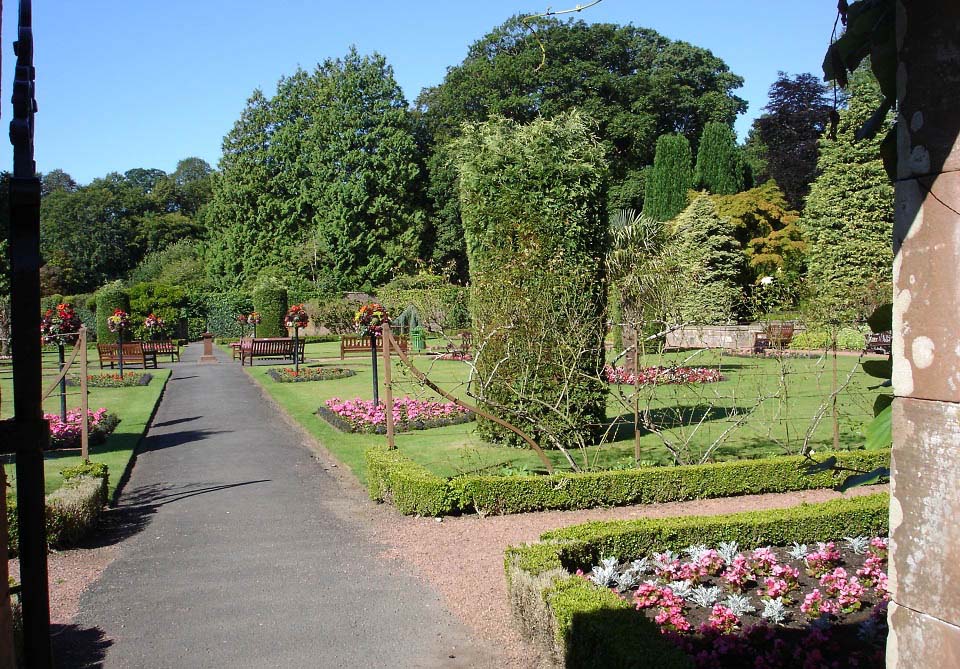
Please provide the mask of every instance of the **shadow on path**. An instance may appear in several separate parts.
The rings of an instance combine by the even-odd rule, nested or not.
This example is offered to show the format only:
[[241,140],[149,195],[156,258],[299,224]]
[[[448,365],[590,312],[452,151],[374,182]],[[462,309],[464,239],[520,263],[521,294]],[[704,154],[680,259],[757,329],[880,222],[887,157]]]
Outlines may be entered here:
[[56,666],[61,668],[84,669],[92,669],[102,667],[108,649],[113,643],[100,628],[95,627],[85,628],[78,625],[69,625],[53,624],[51,628],[51,643]]

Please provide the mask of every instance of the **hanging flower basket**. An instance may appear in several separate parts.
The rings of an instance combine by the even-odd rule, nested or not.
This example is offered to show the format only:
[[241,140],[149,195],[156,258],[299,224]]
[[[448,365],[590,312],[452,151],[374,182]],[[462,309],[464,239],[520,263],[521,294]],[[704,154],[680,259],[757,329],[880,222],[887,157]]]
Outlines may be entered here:
[[57,304],[56,309],[48,309],[41,320],[40,329],[42,339],[45,344],[55,343],[72,344],[77,341],[82,323],[76,313],[72,304],[68,303]]
[[160,338],[165,334],[166,328],[165,321],[151,312],[144,321],[144,328],[152,340]]
[[254,326],[261,324],[261,316],[258,312],[254,311],[247,315],[246,320],[247,324]]
[[380,303],[370,303],[362,305],[355,315],[354,322],[357,332],[362,335],[367,335],[371,334],[378,335],[381,333],[383,324],[390,324],[390,318],[386,309]]
[[113,314],[107,318],[107,325],[110,332],[115,333],[121,333],[127,331],[130,326],[130,322],[129,315],[124,311],[120,309],[116,309]]
[[285,327],[290,328],[305,328],[309,322],[309,317],[302,303],[291,307],[287,313],[284,320]]

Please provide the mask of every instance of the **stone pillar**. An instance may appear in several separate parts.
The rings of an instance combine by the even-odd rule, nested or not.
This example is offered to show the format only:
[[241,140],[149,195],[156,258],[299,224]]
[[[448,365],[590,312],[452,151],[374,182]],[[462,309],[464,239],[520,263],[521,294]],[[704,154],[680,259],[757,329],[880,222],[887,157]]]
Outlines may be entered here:
[[890,583],[891,597],[887,668],[960,667],[960,279],[960,67],[960,3],[955,0],[927,0],[923,2],[897,1],[897,38],[901,56],[897,77],[899,105],[898,169],[894,239],[894,365],[893,446],[890,519],[891,535]]
[[206,332],[202,334],[203,346],[203,352],[200,358],[199,362],[208,364],[218,362],[213,350],[213,333]]

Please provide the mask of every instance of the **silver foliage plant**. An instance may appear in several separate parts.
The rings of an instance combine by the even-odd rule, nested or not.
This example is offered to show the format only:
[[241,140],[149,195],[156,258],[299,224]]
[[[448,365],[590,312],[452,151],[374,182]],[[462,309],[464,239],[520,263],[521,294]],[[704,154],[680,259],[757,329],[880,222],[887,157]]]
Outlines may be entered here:
[[679,558],[679,555],[670,550],[667,550],[662,553],[654,554],[653,559],[656,567],[662,569],[669,567],[672,564]]
[[752,605],[748,596],[741,594],[730,594],[722,603],[729,608],[734,615],[741,617],[747,613],[755,612],[756,608]]
[[601,564],[593,567],[589,577],[592,582],[601,587],[610,587],[617,581],[615,580],[619,575],[619,568],[618,559],[614,557],[601,559]]
[[690,581],[681,580],[669,582],[668,586],[675,595],[685,599],[689,597],[692,589]]
[[735,541],[731,541],[727,542],[721,542],[718,547],[717,552],[725,562],[726,564],[730,565],[739,553],[739,544]]
[[844,537],[847,547],[856,554],[860,555],[864,554],[869,546],[869,538],[864,536],[857,536],[855,537]]
[[702,607],[708,608],[713,606],[719,599],[722,593],[721,587],[715,586],[706,587],[701,585],[693,589],[692,587],[688,600]]
[[698,561],[709,549],[705,544],[695,544],[684,549],[684,553],[686,553],[690,560],[694,562]]
[[810,552],[806,544],[800,544],[794,541],[792,548],[788,551],[788,555],[795,560],[803,560]]
[[764,606],[761,617],[775,624],[783,624],[787,619],[789,615],[788,609],[780,597],[763,601]]

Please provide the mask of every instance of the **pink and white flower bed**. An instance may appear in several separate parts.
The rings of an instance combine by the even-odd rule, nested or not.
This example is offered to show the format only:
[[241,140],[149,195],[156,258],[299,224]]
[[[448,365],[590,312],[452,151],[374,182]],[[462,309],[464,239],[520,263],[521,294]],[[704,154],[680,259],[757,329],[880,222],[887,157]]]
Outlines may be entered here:
[[840,546],[833,542],[819,544],[813,549],[797,544],[788,549],[767,547],[741,552],[735,542],[722,543],[719,547],[690,546],[683,556],[667,551],[621,565],[616,558],[606,558],[588,574],[577,573],[634,604],[636,610],[654,621],[700,668],[756,669],[883,666],[886,634],[887,580],[887,538],[848,537]]
[[[62,421],[58,414],[44,414],[44,418],[50,422],[50,449],[62,449],[79,448],[81,444],[82,414],[81,409],[66,412],[66,421]],[[94,411],[88,411],[88,436],[91,444],[101,443],[115,428],[120,420],[114,415],[109,413],[106,408],[100,408]]]
[[[396,430],[401,431],[424,429],[467,422],[473,419],[473,413],[452,402],[438,402],[405,397],[394,398],[393,416]],[[319,415],[344,431],[353,432],[381,433],[386,431],[386,407],[382,402],[375,406],[372,401],[356,398],[349,401],[331,397],[318,411]]]
[[608,364],[604,369],[604,375],[608,383],[620,385],[651,385],[674,384],[694,384],[718,382],[724,380],[720,372],[714,369],[701,367],[661,367],[657,366],[641,368],[636,375],[623,367],[614,367]]

